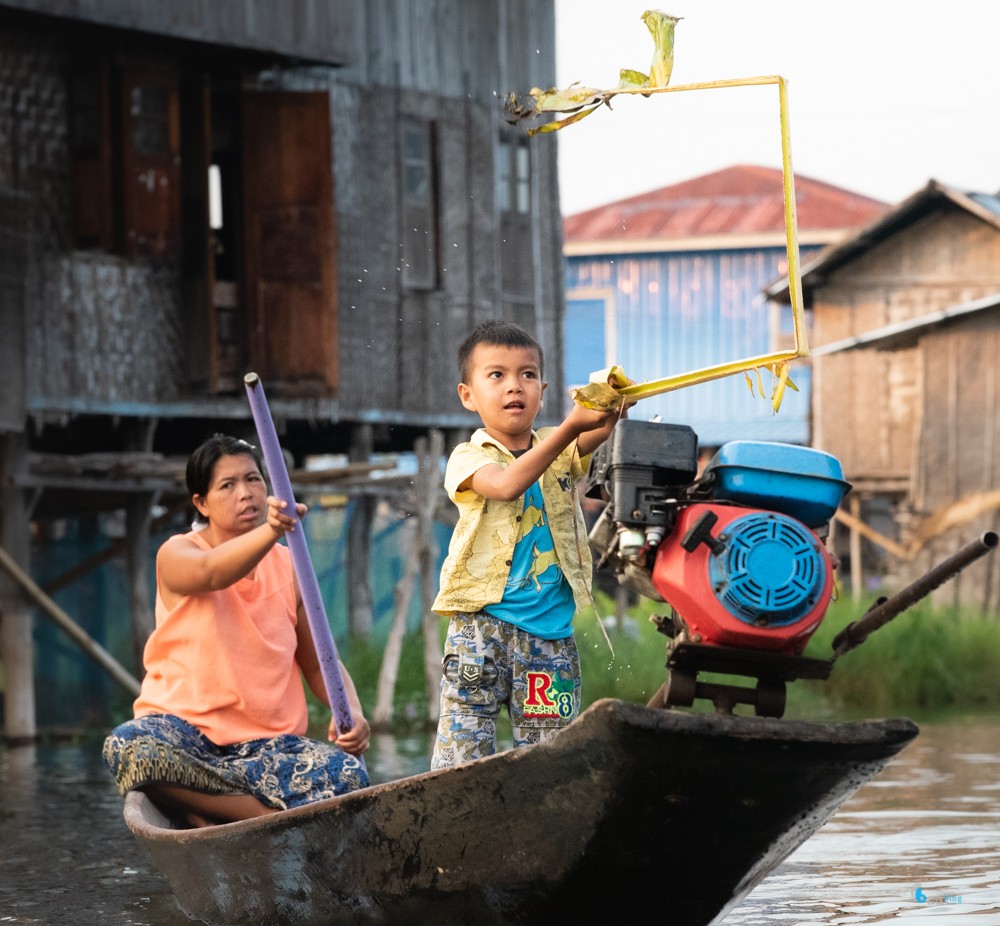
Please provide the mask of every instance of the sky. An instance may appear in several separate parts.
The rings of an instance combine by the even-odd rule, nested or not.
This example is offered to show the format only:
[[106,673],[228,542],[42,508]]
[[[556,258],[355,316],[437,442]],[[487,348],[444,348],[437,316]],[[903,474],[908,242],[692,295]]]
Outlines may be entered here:
[[[845,0],[673,0],[659,9],[684,18],[677,24],[671,85],[776,74],[786,78],[793,172],[895,205],[933,179],[967,191],[1000,192],[1000,83],[995,59],[1000,45],[1000,3],[995,0]],[[640,97],[619,97],[575,125],[536,138],[539,143],[558,138],[560,197],[564,216],[737,164],[781,167],[778,89],[772,86],[705,90]],[[576,82],[602,90],[615,87],[622,66],[648,72],[654,45],[640,14],[650,6],[641,0],[555,0],[557,57],[555,82],[560,89]]]

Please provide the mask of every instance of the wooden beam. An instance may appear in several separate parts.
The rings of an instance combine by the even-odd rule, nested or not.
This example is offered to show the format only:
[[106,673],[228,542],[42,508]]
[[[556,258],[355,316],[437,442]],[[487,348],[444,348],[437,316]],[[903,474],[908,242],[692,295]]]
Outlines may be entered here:
[[79,645],[81,649],[133,695],[139,694],[140,684],[123,666],[49,597],[42,590],[5,549],[0,546],[0,565],[21,587],[32,601],[37,605]]
[[852,599],[856,606],[861,600],[864,580],[863,573],[861,538],[862,533],[859,527],[862,523],[860,519],[860,500],[856,494],[849,497],[849,503],[851,507],[851,527],[849,541]]
[[[66,587],[85,575],[124,552],[127,545],[127,539],[112,541],[108,546],[83,560],[65,572],[45,583],[41,588],[47,595],[52,595]],[[174,516],[185,509],[191,504],[186,498],[173,504],[161,515],[153,520],[149,528],[149,534],[156,533],[171,522]]]
[[856,531],[859,535],[863,536],[894,555],[904,560],[912,559],[911,553],[901,545],[865,524],[857,514],[851,514],[839,508],[835,514],[835,519],[842,523],[852,531]]

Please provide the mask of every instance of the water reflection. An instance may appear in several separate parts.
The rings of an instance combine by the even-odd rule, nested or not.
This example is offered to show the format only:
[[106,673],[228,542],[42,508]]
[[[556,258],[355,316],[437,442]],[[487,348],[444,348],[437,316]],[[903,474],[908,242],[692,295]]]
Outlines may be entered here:
[[736,926],[776,926],[780,924],[869,924],[889,922],[896,926],[933,921],[948,923],[961,917],[962,926],[997,926],[1000,922],[1000,726],[995,721],[922,725],[920,736],[889,768],[845,804],[833,819],[760,885],[724,922]]
[[[998,926],[1000,913],[1000,722],[923,724],[920,737],[878,778],[864,787],[838,814],[724,919],[724,926],[847,926],[881,923],[903,926],[958,922],[963,926]],[[0,923],[81,926],[190,926],[192,921],[178,909],[166,882],[157,874],[122,822],[121,803],[99,758],[100,741],[79,745],[41,745],[0,751]],[[375,736],[368,762],[374,781],[385,781],[428,769],[429,738]]]

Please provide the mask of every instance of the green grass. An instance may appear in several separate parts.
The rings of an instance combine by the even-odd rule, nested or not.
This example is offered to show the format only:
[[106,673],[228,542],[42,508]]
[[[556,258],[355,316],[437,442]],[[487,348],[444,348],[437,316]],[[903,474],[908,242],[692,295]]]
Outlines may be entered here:
[[[829,680],[823,683],[805,683],[811,686],[824,685],[826,699],[837,709],[872,712],[908,709],[922,711],[958,708],[971,710],[1000,707],[1000,688],[995,681],[1000,674],[1000,619],[972,612],[932,608],[925,599],[873,633],[864,643],[837,659]],[[828,659],[832,652],[832,639],[841,629],[862,616],[870,601],[857,606],[848,601],[835,602],[805,654]]]

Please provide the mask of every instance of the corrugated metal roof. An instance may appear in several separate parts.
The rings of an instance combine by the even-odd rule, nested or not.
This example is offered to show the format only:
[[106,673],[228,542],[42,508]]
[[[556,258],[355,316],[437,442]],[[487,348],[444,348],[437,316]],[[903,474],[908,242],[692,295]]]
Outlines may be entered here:
[[970,199],[1000,217],[1000,195],[981,193],[968,193],[969,200]]
[[[752,236],[764,233],[784,233],[785,226],[782,172],[778,169],[746,165],[734,166],[564,218],[564,239],[566,243],[602,241],[684,239],[725,236]],[[797,222],[799,230],[839,230],[866,225],[886,211],[888,204],[797,174],[795,180]]]

